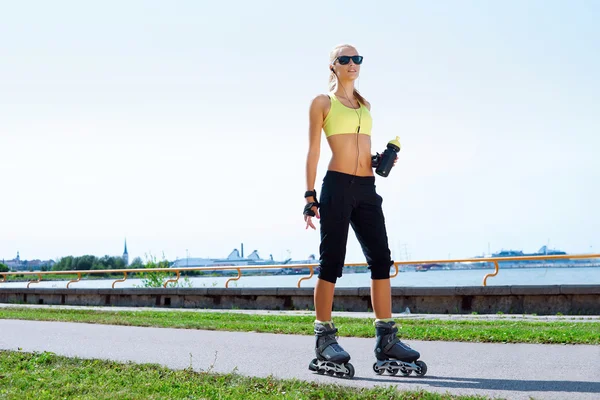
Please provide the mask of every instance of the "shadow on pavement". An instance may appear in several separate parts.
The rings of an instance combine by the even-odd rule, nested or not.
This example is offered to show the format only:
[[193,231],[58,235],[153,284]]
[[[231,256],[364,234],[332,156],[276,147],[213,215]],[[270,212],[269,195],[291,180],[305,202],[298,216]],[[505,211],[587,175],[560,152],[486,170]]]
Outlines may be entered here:
[[585,393],[600,393],[600,382],[578,381],[569,381],[555,380],[555,381],[504,379],[470,378],[461,378],[430,376],[419,378],[383,375],[379,378],[374,378],[355,376],[354,379],[364,381],[379,382],[387,384],[403,384],[405,383],[444,388],[460,388],[486,390],[498,390],[532,392],[562,392]]

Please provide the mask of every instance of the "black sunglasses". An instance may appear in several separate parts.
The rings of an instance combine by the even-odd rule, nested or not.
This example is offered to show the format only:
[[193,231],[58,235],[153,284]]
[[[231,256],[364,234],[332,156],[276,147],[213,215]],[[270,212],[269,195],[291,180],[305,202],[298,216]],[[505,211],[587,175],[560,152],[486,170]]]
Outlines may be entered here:
[[350,58],[355,64],[359,65],[361,64],[363,60],[363,56],[355,55],[357,56],[341,56],[337,57],[337,62],[338,60],[341,65],[346,65],[350,62]]

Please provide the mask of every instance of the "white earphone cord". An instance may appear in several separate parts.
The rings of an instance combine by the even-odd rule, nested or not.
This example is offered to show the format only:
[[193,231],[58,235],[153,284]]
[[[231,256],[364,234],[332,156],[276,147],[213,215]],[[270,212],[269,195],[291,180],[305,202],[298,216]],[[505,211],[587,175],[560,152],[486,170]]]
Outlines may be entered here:
[[[359,148],[358,137],[360,130],[362,118],[362,107],[360,102],[357,97],[357,99],[356,99],[360,109],[360,114],[353,108],[358,117],[358,125],[356,135],[356,145],[357,155],[355,171],[354,175],[358,174],[357,173],[359,157]],[[338,80],[346,96],[346,99],[350,102],[350,106],[352,103],[343,85],[339,80]],[[337,78],[337,73],[336,76]]]

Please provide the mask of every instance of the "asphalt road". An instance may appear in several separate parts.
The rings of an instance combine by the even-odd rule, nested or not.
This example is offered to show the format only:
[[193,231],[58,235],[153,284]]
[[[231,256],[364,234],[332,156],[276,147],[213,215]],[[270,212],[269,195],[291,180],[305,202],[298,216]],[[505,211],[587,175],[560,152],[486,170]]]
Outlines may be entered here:
[[181,369],[191,366],[196,370],[211,370],[215,372],[235,372],[245,375],[264,377],[270,375],[280,378],[295,378],[310,381],[365,387],[395,385],[401,389],[419,389],[457,394],[485,395],[496,398],[521,399],[600,399],[600,346],[582,345],[485,344],[475,343],[407,341],[411,346],[421,352],[421,359],[427,363],[428,371],[425,377],[377,375],[372,371],[374,339],[340,337],[340,344],[351,354],[356,373],[353,380],[319,375],[308,370],[308,364],[314,356],[314,338],[310,336],[138,327],[115,326],[94,324],[8,320],[0,320],[0,349],[31,351],[49,351],[61,355],[126,361],[158,363],[174,369]]

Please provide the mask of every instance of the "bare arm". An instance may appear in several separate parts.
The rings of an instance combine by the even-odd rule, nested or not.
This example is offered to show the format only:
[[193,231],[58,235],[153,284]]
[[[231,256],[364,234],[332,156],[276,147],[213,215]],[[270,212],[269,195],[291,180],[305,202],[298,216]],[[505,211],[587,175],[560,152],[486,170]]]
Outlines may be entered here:
[[[312,100],[309,111],[309,145],[306,162],[306,190],[311,191],[315,189],[315,184],[317,167],[320,156],[321,135],[323,124],[323,109],[328,106],[328,98],[324,95],[319,95]],[[308,196],[307,203],[318,200]]]

